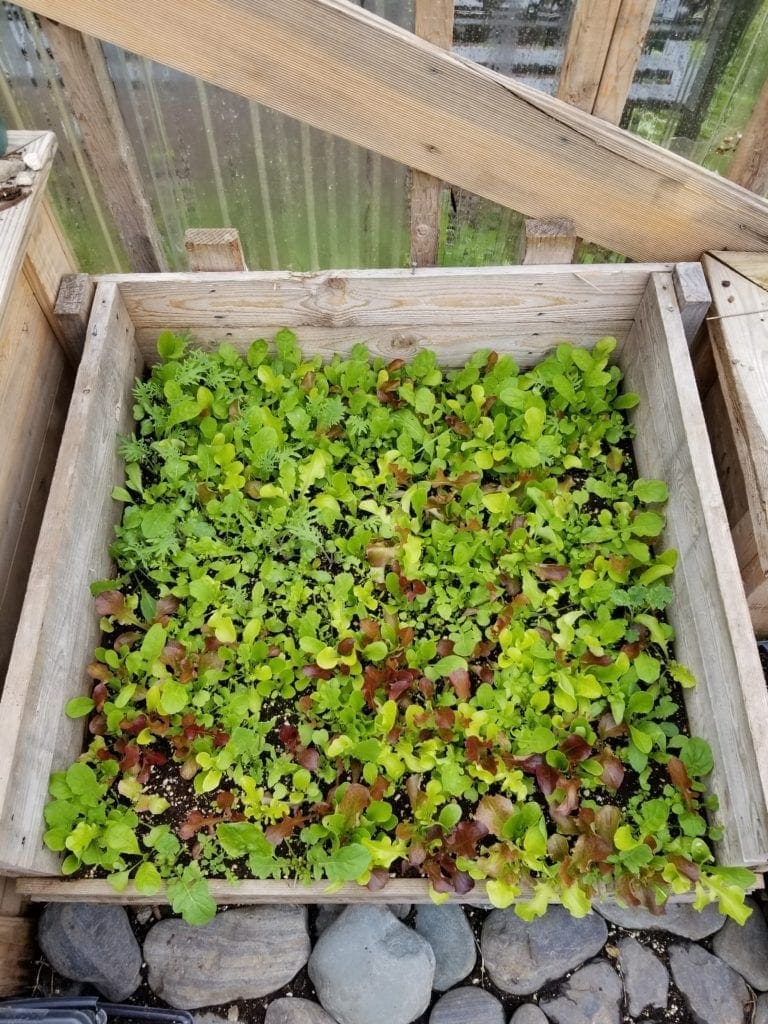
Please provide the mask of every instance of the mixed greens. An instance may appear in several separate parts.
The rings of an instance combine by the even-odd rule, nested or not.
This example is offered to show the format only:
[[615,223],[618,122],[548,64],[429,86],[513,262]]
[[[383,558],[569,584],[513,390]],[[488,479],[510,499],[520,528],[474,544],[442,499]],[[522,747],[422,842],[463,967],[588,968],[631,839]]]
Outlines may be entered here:
[[538,366],[521,373],[510,357],[482,351],[459,370],[441,370],[432,351],[385,364],[360,346],[327,364],[303,356],[292,333],[284,329],[273,344],[256,340],[243,358],[228,343],[205,353],[166,331],[157,344],[162,361],[135,388],[136,433],[120,443],[127,479],[112,495],[126,505],[112,550],[118,575],[93,587],[104,636],[91,667],[92,694],[69,702],[69,716],[90,715],[90,746],[74,765],[52,777],[46,844],[65,853],[63,872],[106,874],[118,891],[131,880],[149,895],[166,883],[173,906],[191,922],[214,914],[206,878],[324,879],[382,888],[392,875],[428,878],[435,900],[468,893],[480,879],[497,907],[527,895],[516,912],[531,919],[555,899],[579,916],[610,886],[625,903],[658,908],[669,894],[696,890],[698,906],[718,899],[722,910],[743,921],[751,872],[715,866],[708,840],[718,839],[703,813],[717,806],[701,784],[713,765],[707,742],[687,736],[678,693],[695,680],[672,656],[672,630],[664,618],[677,553],[653,548],[664,528],[665,483],[635,478],[626,411],[639,400],[619,390],[621,372],[608,363],[615,341],[605,337],[590,351],[564,344]]

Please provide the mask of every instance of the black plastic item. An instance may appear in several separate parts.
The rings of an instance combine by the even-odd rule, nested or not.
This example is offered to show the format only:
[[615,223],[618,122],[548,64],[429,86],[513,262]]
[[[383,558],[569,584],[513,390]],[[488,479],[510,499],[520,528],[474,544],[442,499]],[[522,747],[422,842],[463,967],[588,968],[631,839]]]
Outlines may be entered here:
[[59,996],[36,998],[13,999],[0,1002],[0,1024],[38,1024],[107,1024],[108,1019],[145,1021],[157,1024],[194,1024],[192,1015],[188,1011],[109,1003],[96,996],[81,995],[77,996]]
[[192,1015],[189,1011],[166,1008],[135,1006],[127,1004],[120,1004],[100,1003],[101,1008],[105,1011],[109,1018],[129,1019],[154,1022],[158,1024],[195,1024]]

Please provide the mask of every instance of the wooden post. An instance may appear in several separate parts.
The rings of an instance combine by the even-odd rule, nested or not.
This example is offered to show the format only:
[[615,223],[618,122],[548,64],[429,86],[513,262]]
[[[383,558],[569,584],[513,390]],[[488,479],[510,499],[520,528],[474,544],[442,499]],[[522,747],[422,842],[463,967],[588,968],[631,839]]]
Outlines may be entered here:
[[234,228],[211,229],[203,228],[194,228],[186,230],[184,242],[190,270],[197,272],[245,271],[247,268],[245,263],[238,230]]
[[521,262],[525,264],[565,264],[573,261],[578,240],[572,220],[567,218],[529,219],[524,221],[525,235],[525,251]]
[[111,213],[130,262],[131,269],[137,272],[153,272],[167,268],[155,221],[142,184],[140,172],[119,108],[116,96],[99,42],[62,24],[43,18],[41,24],[60,72],[68,107],[79,125],[86,153],[95,174],[101,183],[106,203]]
[[768,192],[768,80],[763,86],[751,115],[727,172],[727,176],[733,181],[762,196]]
[[592,111],[595,103],[621,5],[621,0],[576,0],[571,20],[557,91],[558,98],[588,112]]
[[82,354],[90,311],[96,286],[89,274],[68,274],[62,278],[54,310],[54,314],[59,326],[59,336],[73,362],[77,365]]
[[615,124],[620,123],[635,72],[656,5],[656,0],[622,0],[592,111],[595,116]]
[[[431,266],[437,264],[440,221],[440,204],[442,183],[440,179],[413,168],[411,172],[410,197],[410,253],[412,266]],[[453,39],[454,7],[453,0],[415,0],[415,34],[447,50],[451,49]]]
[[712,298],[703,269],[699,263],[677,263],[674,269],[673,278],[677,301],[688,345],[692,348],[709,310]]

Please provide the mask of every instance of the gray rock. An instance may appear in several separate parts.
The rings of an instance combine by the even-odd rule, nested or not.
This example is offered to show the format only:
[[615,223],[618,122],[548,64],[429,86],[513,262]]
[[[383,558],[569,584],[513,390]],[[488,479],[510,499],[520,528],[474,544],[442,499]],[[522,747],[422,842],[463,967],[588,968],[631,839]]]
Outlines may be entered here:
[[619,977],[607,961],[599,960],[576,971],[565,983],[560,997],[541,1003],[543,1011],[556,1024],[619,1024],[622,987]]
[[416,911],[414,927],[417,932],[429,942],[435,952],[436,964],[433,988],[438,991],[445,991],[464,979],[473,969],[476,959],[476,950],[473,932],[461,907],[454,903],[441,906],[429,905],[420,905]]
[[140,983],[142,962],[141,950],[131,928],[127,913],[121,906],[107,904],[48,904],[40,919],[38,929],[38,942],[46,958],[58,973],[71,980],[93,984],[108,1001],[120,1002],[132,995]]
[[759,906],[754,899],[748,897],[746,902],[753,912],[743,927],[730,918],[713,939],[713,952],[741,975],[751,986],[759,991],[768,991],[768,926]]
[[749,991],[743,979],[727,964],[698,945],[687,946],[676,944],[669,947],[670,967],[673,979],[684,998],[696,1024],[744,1024],[746,1018],[746,1009],[751,1000]]
[[509,1024],[548,1024],[548,1018],[538,1006],[528,1003],[521,1006],[514,1012],[510,1020]]
[[268,1006],[263,1024],[335,1024],[334,1020],[324,1011],[320,1005],[307,999],[282,997],[274,1001]]
[[259,998],[272,992],[289,982],[308,960],[311,946],[306,926],[306,908],[287,905],[265,905],[220,913],[205,926],[191,926],[177,918],[162,920],[150,930],[144,944],[144,957],[148,966],[148,981],[154,993],[177,1009],[189,1009],[226,1003],[238,999]]
[[625,992],[628,1000],[628,1010],[631,1016],[638,1016],[648,1007],[662,1009],[667,1008],[669,978],[663,963],[651,952],[631,937],[625,937],[618,942],[619,956],[619,965],[623,979]]
[[326,929],[318,940],[309,960],[308,971],[323,1008],[341,1024],[408,1024],[425,1011],[429,1005],[435,969],[435,955],[429,943],[411,929],[405,926],[386,908],[373,905],[352,905]]
[[757,997],[752,1024],[768,1024],[768,995],[762,994]]
[[397,904],[389,904],[388,908],[398,919],[403,920],[407,917],[411,910],[412,906],[411,904],[404,904],[401,903]]
[[518,995],[530,995],[552,980],[558,979],[569,970],[596,955],[606,942],[608,932],[605,922],[600,916],[592,914],[580,919],[573,918],[562,906],[551,906],[545,915],[529,923],[523,921],[511,910],[493,910],[486,919],[482,930],[481,949],[486,968],[494,984],[503,991]]
[[504,1024],[505,1016],[501,1003],[489,993],[481,989],[468,986],[451,990],[440,998],[433,1008],[429,1020],[429,1024]]
[[314,926],[316,936],[319,937],[329,925],[333,923],[341,914],[346,907],[342,904],[321,904],[318,908]]
[[634,930],[660,930],[695,941],[700,940],[718,931],[724,925],[726,918],[721,915],[714,904],[709,904],[701,911],[696,911],[691,904],[668,904],[663,915],[654,915],[643,908],[624,908],[615,904],[605,903],[595,905],[595,909],[609,921],[623,928]]

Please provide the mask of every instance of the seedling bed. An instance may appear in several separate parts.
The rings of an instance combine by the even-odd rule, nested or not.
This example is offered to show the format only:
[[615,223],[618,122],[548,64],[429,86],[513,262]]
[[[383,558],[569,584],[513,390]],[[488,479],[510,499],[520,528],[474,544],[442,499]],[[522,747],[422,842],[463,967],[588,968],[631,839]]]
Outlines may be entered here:
[[[755,722],[766,722],[766,697],[757,656],[750,638],[734,557],[716,485],[669,267],[632,267],[542,271],[516,269],[475,272],[367,272],[318,276],[266,275],[211,275],[105,279],[99,285],[83,364],[47,516],[50,529],[39,549],[9,679],[28,695],[11,706],[20,732],[45,752],[45,764],[25,773],[21,742],[5,757],[3,777],[15,782],[4,794],[2,862],[39,873],[57,871],[56,858],[39,842],[48,766],[64,770],[81,749],[82,730],[62,715],[71,698],[91,691],[82,674],[98,641],[98,623],[87,588],[93,580],[110,576],[106,551],[121,507],[108,498],[121,464],[115,453],[117,435],[131,432],[132,380],[152,356],[159,327],[188,328],[204,342],[227,337],[243,353],[254,336],[268,336],[284,323],[296,329],[305,356],[347,352],[360,340],[389,364],[431,344],[445,366],[463,365],[479,348],[510,354],[522,368],[531,367],[567,337],[588,348],[608,332],[618,337],[616,356],[628,391],[639,393],[640,405],[632,412],[637,470],[642,480],[666,479],[671,489],[661,546],[681,552],[668,619],[677,633],[675,657],[699,678],[699,686],[685,693],[691,732],[703,736],[715,752],[711,786],[722,805],[711,817],[724,833],[716,848],[721,865],[761,867],[766,851],[765,764],[755,739]],[[395,879],[376,892],[345,884],[334,896],[326,896],[327,881],[299,887],[292,881],[244,881],[234,892],[225,881],[210,884],[214,897],[232,901],[291,899],[427,899],[427,885],[422,879]],[[41,879],[24,884],[40,898],[141,900],[132,886],[118,896],[99,878],[65,882]],[[418,559],[413,545],[397,553],[399,570],[391,573],[392,552],[375,547],[368,557],[383,562],[381,574],[415,580],[417,573],[403,571],[405,559]],[[61,679],[61,693],[45,716],[29,715],[29,693],[42,697],[45,677]],[[312,654],[319,669],[352,654],[325,645]],[[73,498],[88,494],[88,516],[72,516]],[[220,618],[212,627],[219,643],[227,644],[230,625]],[[450,665],[454,686],[464,686],[463,667]],[[490,516],[503,495],[499,490],[482,512]],[[485,898],[480,884],[463,900]],[[406,602],[416,608],[423,595],[415,593]],[[370,645],[385,642],[379,634],[366,638]],[[449,814],[462,810],[458,793]],[[282,737],[295,747],[295,735]]]

